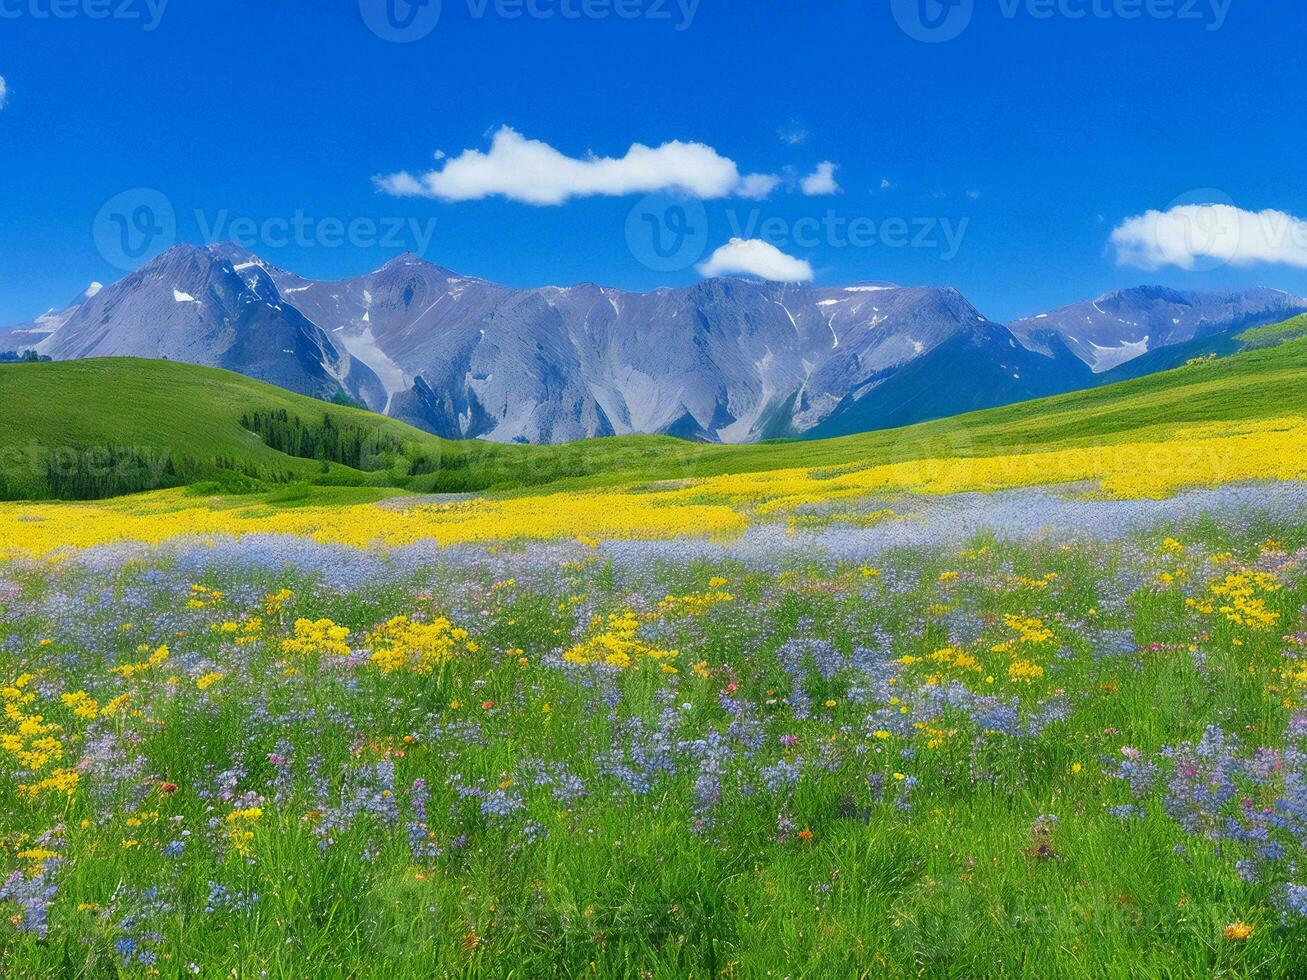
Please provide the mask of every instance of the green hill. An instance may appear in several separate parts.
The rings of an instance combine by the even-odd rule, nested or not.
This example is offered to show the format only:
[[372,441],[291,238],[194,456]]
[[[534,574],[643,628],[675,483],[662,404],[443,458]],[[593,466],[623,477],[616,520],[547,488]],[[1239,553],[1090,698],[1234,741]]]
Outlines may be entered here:
[[1239,334],[1237,338],[1249,349],[1257,349],[1274,346],[1302,337],[1307,336],[1307,313],[1281,323],[1250,329]]
[[173,362],[124,357],[49,363],[0,364],[0,499],[90,499],[149,489],[203,482],[216,492],[241,492],[299,480],[322,484],[391,487],[423,492],[465,492],[524,487],[611,468],[620,460],[663,459],[668,451],[685,444],[670,438],[649,438],[615,453],[596,442],[583,448],[514,446],[444,440],[397,421],[362,410],[305,397],[222,370]]
[[[382,487],[417,492],[518,492],[535,487],[574,489],[793,467],[834,467],[940,456],[978,456],[1167,437],[1177,426],[1307,413],[1307,325],[1299,319],[1253,332],[1254,349],[1095,389],[910,426],[825,440],[772,442],[748,446],[707,446],[665,437],[617,437],[556,446],[516,446],[442,440],[400,422],[360,410],[310,399],[221,370],[164,361],[117,359],[0,365],[0,499],[93,498],[157,487],[204,483],[216,492],[238,492],[291,482]],[[1257,346],[1287,337],[1297,337],[1270,347]]]

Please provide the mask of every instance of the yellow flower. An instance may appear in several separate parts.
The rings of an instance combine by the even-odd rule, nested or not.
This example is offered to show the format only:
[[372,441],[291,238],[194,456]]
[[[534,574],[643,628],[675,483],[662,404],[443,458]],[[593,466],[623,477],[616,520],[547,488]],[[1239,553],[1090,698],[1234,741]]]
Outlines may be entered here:
[[1228,925],[1224,931],[1224,937],[1229,940],[1236,941],[1245,941],[1253,934],[1254,930],[1252,926],[1240,920],[1236,920],[1235,922]]
[[111,669],[111,672],[126,679],[158,666],[166,661],[170,655],[169,648],[165,645],[161,645],[146,659],[140,662],[123,664]]
[[[468,640],[468,631],[453,626],[449,620],[440,616],[430,622],[417,622],[406,616],[397,616],[374,629],[365,640],[373,652],[368,660],[386,674],[403,670],[422,676],[453,660],[456,654],[456,644]],[[464,648],[474,652],[472,643],[466,643]]]
[[339,626],[330,619],[309,620],[305,618],[295,620],[292,637],[282,641],[281,648],[284,653],[306,656],[330,656],[347,657],[350,652],[349,646],[344,642],[350,632],[347,627]]
[[601,663],[620,668],[632,668],[644,661],[660,662],[676,658],[678,651],[655,647],[636,636],[642,622],[635,612],[627,610],[607,616],[606,620],[596,617],[594,628],[605,627],[565,652],[563,659],[571,663],[584,665]]
[[1038,679],[1043,677],[1045,672],[1043,667],[1028,660],[1015,660],[1009,665],[1008,672],[1009,678],[1014,682],[1019,682],[1029,684]]

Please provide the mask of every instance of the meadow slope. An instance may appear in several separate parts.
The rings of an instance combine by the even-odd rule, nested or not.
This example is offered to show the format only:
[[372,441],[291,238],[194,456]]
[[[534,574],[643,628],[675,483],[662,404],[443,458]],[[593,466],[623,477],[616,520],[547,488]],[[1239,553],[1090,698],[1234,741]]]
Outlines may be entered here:
[[[0,448],[27,466],[12,489],[115,490],[168,458],[175,487],[102,500],[5,502],[0,514],[0,974],[17,976],[994,977],[1304,976],[1307,952],[1307,338],[1114,386],[904,429],[830,440],[728,448],[641,437],[546,448],[443,443],[400,424],[212,371],[145,360],[0,367],[0,404],[13,406]],[[29,465],[45,446],[79,446],[56,468]]]
[[[927,459],[984,457],[1165,440],[1192,426],[1307,416],[1307,337],[1104,387],[911,426],[825,440],[776,442],[745,446],[702,445],[665,437],[616,437],[556,446],[524,446],[443,440],[383,416],[306,398],[220,370],[162,361],[112,359],[0,366],[0,406],[7,423],[0,431],[0,498],[17,499],[74,495],[53,493],[48,473],[54,458],[65,468],[95,467],[95,453],[114,446],[142,449],[150,463],[172,459],[174,472],[162,474],[155,486],[175,486],[209,478],[225,491],[293,481],[389,487],[417,492],[578,490],[637,483],[800,468],[841,468]],[[256,413],[280,413],[318,431],[328,417],[336,428],[365,434],[362,466],[295,456],[271,448],[241,422]],[[1276,336],[1294,336],[1292,320]]]

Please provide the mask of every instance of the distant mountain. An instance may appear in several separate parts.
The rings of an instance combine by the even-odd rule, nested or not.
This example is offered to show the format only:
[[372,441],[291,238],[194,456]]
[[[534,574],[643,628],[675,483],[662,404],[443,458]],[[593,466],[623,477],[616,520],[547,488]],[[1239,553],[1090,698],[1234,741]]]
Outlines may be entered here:
[[34,348],[47,338],[70,318],[82,304],[100,292],[103,287],[99,282],[92,282],[79,296],[60,310],[52,308],[30,323],[11,327],[0,327],[0,352],[11,351],[24,351]]
[[867,388],[851,392],[846,402],[804,435],[814,438],[841,436],[880,428],[895,427],[1087,388],[1095,384],[1093,373],[1054,338],[1048,354],[1033,352],[1020,345],[1006,328],[987,321],[952,336],[927,353],[883,375]]
[[1143,287],[1006,326],[988,320],[953,288],[878,286],[817,287],[726,278],[641,294],[590,284],[520,290],[459,274],[406,254],[361,277],[315,282],[269,264],[245,249],[225,244],[204,247],[178,246],[124,279],[11,334],[57,360],[114,355],[162,358],[224,368],[322,399],[343,396],[443,437],[538,443],[635,433],[668,434],[698,441],[736,443],[781,437],[836,435],[905,424],[1092,386],[1108,379],[1106,370],[1144,352],[1287,316],[1306,303],[1268,289],[1214,298]]
[[371,274],[342,282],[312,283],[284,273],[273,273],[285,297],[330,331],[335,341],[369,366],[387,387],[387,413],[447,437],[486,437],[498,441],[551,442],[636,432],[672,434],[701,441],[746,442],[770,435],[802,433],[857,400],[857,392],[871,389],[888,373],[986,320],[953,290],[881,287],[815,288],[719,278],[687,288],[635,293],[592,285],[516,290],[457,274],[407,255]]
[[117,283],[93,293],[63,315],[63,320],[36,345],[37,352],[61,360],[108,356],[150,357],[224,368],[298,392],[324,398],[343,393],[374,402],[382,399],[382,385],[366,366],[338,349],[322,330],[281,297],[271,277],[259,263],[234,263],[220,250],[183,245],[175,247]]
[[[1141,286],[1009,323],[1010,329],[1030,350],[1049,351],[1051,338],[1057,338],[1096,373],[1107,372],[1152,351],[1246,328],[1277,322],[1307,310],[1307,299],[1265,287],[1242,291],[1211,293],[1182,292],[1157,286]],[[1153,361],[1172,367],[1165,356]]]

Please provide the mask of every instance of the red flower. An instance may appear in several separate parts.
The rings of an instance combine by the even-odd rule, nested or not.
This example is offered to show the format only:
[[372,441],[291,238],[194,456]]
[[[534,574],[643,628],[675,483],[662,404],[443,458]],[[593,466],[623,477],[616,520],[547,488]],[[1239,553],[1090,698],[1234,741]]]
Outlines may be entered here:
[[485,710],[489,710],[494,707],[495,703],[491,700],[487,700],[482,702],[481,707]]
[[165,782],[159,785],[160,791],[166,794],[171,794],[177,791],[178,787],[177,784],[170,782]]

